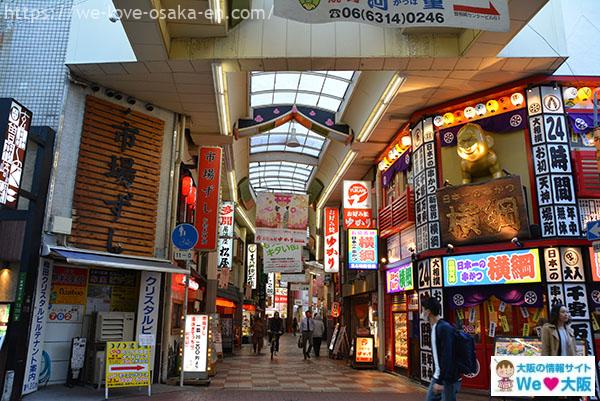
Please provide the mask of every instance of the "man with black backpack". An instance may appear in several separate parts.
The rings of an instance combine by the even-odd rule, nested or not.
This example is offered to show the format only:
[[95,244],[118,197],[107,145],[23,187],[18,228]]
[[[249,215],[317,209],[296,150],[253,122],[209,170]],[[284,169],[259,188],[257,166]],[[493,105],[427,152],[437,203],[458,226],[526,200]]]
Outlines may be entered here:
[[431,342],[434,364],[434,371],[430,386],[427,394],[426,401],[456,401],[456,394],[459,393],[461,372],[456,363],[455,356],[456,329],[449,323],[440,317],[441,307],[440,302],[433,296],[422,301],[421,319],[429,322],[431,326]]

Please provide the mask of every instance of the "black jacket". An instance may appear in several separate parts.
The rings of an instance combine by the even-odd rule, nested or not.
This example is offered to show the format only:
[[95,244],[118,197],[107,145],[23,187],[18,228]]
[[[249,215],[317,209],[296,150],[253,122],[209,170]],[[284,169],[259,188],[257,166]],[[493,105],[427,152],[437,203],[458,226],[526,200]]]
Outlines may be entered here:
[[431,345],[437,347],[437,354],[440,367],[440,374],[438,380],[434,379],[435,382],[439,384],[452,384],[458,381],[460,377],[454,361],[454,347],[455,329],[451,324],[441,318],[435,327],[436,333],[436,344]]
[[270,318],[268,326],[268,330],[274,333],[280,332],[281,334],[283,331],[283,319],[281,318]]

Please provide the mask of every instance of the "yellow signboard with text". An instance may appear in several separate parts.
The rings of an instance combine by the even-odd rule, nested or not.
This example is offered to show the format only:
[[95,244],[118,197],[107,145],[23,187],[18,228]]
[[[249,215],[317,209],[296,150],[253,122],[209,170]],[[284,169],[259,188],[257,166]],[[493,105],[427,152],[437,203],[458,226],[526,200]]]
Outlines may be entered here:
[[151,368],[150,364],[151,346],[142,346],[137,342],[108,342],[106,349],[106,388],[126,387],[135,386],[150,386],[151,382]]

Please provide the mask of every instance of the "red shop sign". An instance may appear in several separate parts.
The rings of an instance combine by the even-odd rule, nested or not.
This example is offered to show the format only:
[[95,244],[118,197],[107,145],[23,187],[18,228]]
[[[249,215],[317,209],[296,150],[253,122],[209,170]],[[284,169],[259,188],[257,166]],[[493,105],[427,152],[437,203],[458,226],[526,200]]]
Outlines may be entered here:
[[344,209],[344,229],[363,229],[372,227],[372,209]]
[[195,249],[206,250],[215,250],[217,245],[217,220],[219,209],[220,179],[221,173],[222,149],[219,147],[201,147],[199,157],[198,182],[196,216],[195,225],[199,234],[199,239]]

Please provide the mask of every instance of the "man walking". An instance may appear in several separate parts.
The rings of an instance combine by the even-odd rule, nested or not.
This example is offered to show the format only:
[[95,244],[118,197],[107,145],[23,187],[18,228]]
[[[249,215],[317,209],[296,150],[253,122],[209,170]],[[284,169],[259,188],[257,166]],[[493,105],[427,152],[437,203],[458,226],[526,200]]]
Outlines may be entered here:
[[313,337],[314,353],[316,357],[320,357],[320,349],[322,340],[325,330],[324,324],[320,315],[316,313],[314,320],[313,319],[314,327],[312,337]]
[[[312,318],[312,314],[310,310],[305,312],[305,316],[302,320],[300,326],[302,346],[304,357],[305,360],[310,358],[310,353],[312,349],[314,323]],[[307,342],[308,344],[308,351],[307,348]]]
[[436,298],[432,297],[424,300],[422,303],[421,319],[429,322],[431,326],[431,342],[434,364],[434,371],[431,383],[427,394],[426,401],[456,401],[456,395],[460,389],[460,375],[453,361],[454,353],[454,327],[440,317],[441,307],[440,303]]

